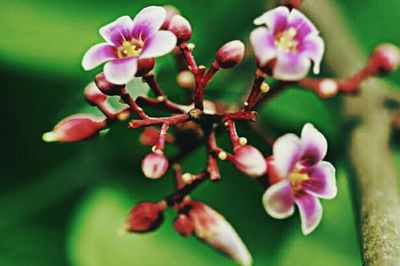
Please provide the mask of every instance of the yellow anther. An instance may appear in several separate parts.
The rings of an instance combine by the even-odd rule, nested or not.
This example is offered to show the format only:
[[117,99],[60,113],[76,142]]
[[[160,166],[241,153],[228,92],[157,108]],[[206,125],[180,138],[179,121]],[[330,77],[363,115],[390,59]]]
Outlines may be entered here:
[[289,29],[285,31],[278,35],[277,39],[276,39],[275,43],[279,50],[286,52],[292,52],[296,51],[298,43],[294,38],[296,36],[297,32],[298,31],[294,28],[289,28]]
[[293,172],[289,175],[290,184],[295,185],[302,181],[310,180],[308,174],[305,173]]

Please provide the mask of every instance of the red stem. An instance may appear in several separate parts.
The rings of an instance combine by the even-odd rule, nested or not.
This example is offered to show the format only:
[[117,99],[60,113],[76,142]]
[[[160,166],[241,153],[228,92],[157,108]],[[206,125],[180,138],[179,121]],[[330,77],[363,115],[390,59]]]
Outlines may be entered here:
[[265,78],[261,75],[257,73],[256,73],[251,90],[250,94],[249,95],[244,108],[249,111],[249,110],[253,110],[256,103],[258,99],[261,92],[260,88]]
[[135,129],[133,128],[137,128],[145,126],[161,124],[168,123],[169,125],[173,125],[185,122],[189,120],[190,118],[189,114],[177,114],[179,115],[175,115],[168,117],[164,117],[156,118],[148,117],[142,120],[131,120],[129,123],[129,127]]
[[167,123],[163,123],[165,124],[162,124],[159,135],[159,138],[157,143],[155,147],[155,150],[160,150],[160,151],[164,150],[165,140],[168,128],[169,128],[169,124]]
[[253,111],[236,111],[238,112],[227,113],[223,115],[222,116],[222,122],[225,122],[229,120],[245,120],[256,121],[257,119],[257,112]]
[[227,127],[228,129],[229,135],[232,145],[234,148],[240,145],[239,142],[239,137],[236,130],[235,125],[235,123],[231,120],[229,120],[225,123],[227,123]]
[[133,112],[134,112],[142,119],[147,119],[149,118],[144,112],[142,108],[138,106],[136,102],[134,100],[126,90],[126,88],[123,88],[120,96],[123,102],[129,106]]
[[176,113],[184,113],[184,112],[179,105],[165,98],[161,101],[154,99],[142,96],[139,96],[136,101],[138,105],[139,104],[142,105],[147,105],[153,107],[165,109],[167,111],[173,112]]
[[165,198],[165,200],[168,206],[172,206],[177,203],[180,203],[184,198],[186,196],[205,180],[206,180],[207,174],[206,172],[201,173],[195,177],[191,183],[184,186]]
[[152,90],[154,94],[158,97],[159,96],[165,96],[165,94],[161,88],[154,74],[149,74],[142,77],[143,81],[145,81],[149,86]]

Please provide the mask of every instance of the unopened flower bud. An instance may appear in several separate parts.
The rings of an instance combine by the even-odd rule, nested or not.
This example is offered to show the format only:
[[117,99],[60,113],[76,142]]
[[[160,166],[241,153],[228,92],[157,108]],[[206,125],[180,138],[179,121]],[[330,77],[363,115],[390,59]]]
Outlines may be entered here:
[[145,75],[151,71],[154,68],[155,62],[154,58],[143,58],[138,60],[138,67],[137,71],[135,75],[136,77],[140,77]]
[[376,47],[371,56],[370,63],[371,64],[375,64],[377,68],[378,71],[386,73],[395,71],[399,65],[400,61],[400,49],[396,46],[392,44],[386,43],[387,44],[382,44],[377,47]]
[[175,15],[171,20],[169,27],[169,31],[173,32],[176,35],[177,39],[177,45],[184,43],[189,41],[192,35],[192,31],[190,23],[183,17],[180,15]]
[[95,82],[99,90],[105,94],[106,95],[112,96],[116,95],[120,95],[122,90],[123,86],[113,84],[106,80],[104,73],[98,73],[95,78]]
[[233,162],[238,169],[245,174],[249,176],[254,177],[262,176],[267,171],[267,166],[264,158],[260,151],[254,147],[250,145],[246,145],[242,146],[237,146],[234,151],[234,155]]
[[91,137],[95,135],[105,126],[106,122],[104,121],[98,121],[98,118],[90,115],[82,114],[76,114],[68,117],[64,119],[57,124],[52,131],[45,133],[42,137],[44,141],[48,142],[52,142],[56,141],[61,142],[71,142],[83,140]]
[[192,72],[188,70],[184,70],[178,73],[176,80],[178,85],[184,88],[191,89],[193,88],[195,84],[195,80],[194,76]]
[[319,84],[318,88],[317,93],[321,98],[329,98],[334,96],[338,93],[339,89],[338,85],[336,81],[332,79],[323,79]]
[[85,97],[87,101],[91,104],[96,105],[103,102],[107,100],[107,96],[100,91],[96,85],[95,82],[91,82],[85,87],[84,92]]
[[164,204],[161,203],[143,202],[134,206],[130,212],[126,222],[126,230],[132,232],[148,232],[154,230],[158,228],[162,222],[164,217],[163,212],[165,208]]
[[167,158],[160,151],[156,151],[147,155],[143,160],[142,163],[142,170],[145,176],[151,179],[157,179],[164,175],[166,173],[169,164]]
[[[140,141],[143,145],[148,146],[152,146],[156,144],[157,144],[160,134],[160,130],[154,127],[146,127],[140,136]],[[173,136],[169,135],[171,134],[166,133],[165,137],[165,141],[168,142],[173,142],[174,140]]]
[[166,11],[166,17],[163,24],[162,23],[161,30],[168,30],[170,24],[172,19],[175,15],[179,15],[180,13],[178,9],[176,7],[168,5],[169,6],[164,6],[164,8]]
[[191,219],[187,216],[183,214],[181,214],[175,219],[174,224],[174,229],[179,233],[184,236],[188,236],[191,235],[194,229],[194,225]]
[[240,265],[252,265],[252,258],[247,248],[233,227],[227,222],[223,216],[208,206],[198,201],[191,201],[188,205],[190,206],[189,217],[194,225],[194,232],[197,237],[203,240],[211,246],[225,253]]
[[240,63],[244,55],[245,48],[244,44],[240,41],[239,40],[235,40],[225,44],[217,51],[216,58],[216,63],[217,61],[219,67],[225,69],[231,68],[235,66],[239,63]]

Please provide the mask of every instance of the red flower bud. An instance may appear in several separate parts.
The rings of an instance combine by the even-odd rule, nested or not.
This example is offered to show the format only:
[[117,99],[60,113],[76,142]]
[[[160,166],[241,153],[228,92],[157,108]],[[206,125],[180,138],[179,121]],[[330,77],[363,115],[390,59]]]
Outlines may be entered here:
[[163,30],[168,30],[170,23],[172,19],[175,15],[179,15],[180,13],[178,9],[176,7],[172,6],[164,6],[164,8],[166,11],[166,17],[163,24],[162,25],[160,29]]
[[175,15],[171,20],[169,27],[169,31],[173,32],[176,35],[177,39],[177,43],[178,45],[189,41],[192,35],[192,31],[190,23],[183,17],[179,15]]
[[62,142],[71,142],[83,140],[91,137],[95,135],[106,125],[106,121],[98,121],[98,118],[90,115],[82,114],[76,114],[68,117],[64,119],[57,124],[52,131],[47,133],[43,134],[43,140],[47,142],[51,142],[55,141]]
[[216,56],[216,60],[220,68],[228,69],[233,67],[240,63],[244,55],[245,46],[242,42],[238,40],[234,40],[223,45],[217,52]]
[[154,230],[158,228],[162,222],[164,217],[163,212],[166,206],[162,203],[143,202],[134,206],[131,211],[127,219],[126,226],[126,230],[132,232],[148,232]]
[[159,151],[148,154],[143,160],[142,163],[142,170],[145,176],[152,179],[157,179],[164,175],[166,173],[169,164],[167,159],[163,154],[163,153]]
[[113,84],[106,80],[104,73],[98,73],[95,78],[95,82],[99,90],[105,94],[106,95],[112,96],[116,95],[120,95],[122,90],[123,86]]
[[90,104],[97,105],[107,100],[107,96],[102,93],[98,88],[95,83],[96,82],[91,82],[86,86],[84,90],[84,94],[86,99]]
[[203,240],[211,246],[221,251],[230,257],[240,265],[252,265],[252,258],[247,248],[235,230],[225,218],[215,210],[204,204],[198,201],[192,201],[188,204],[190,208],[188,215],[194,225],[194,232],[197,237]]
[[234,153],[234,157],[233,161],[236,167],[242,172],[247,175],[252,177],[256,177],[261,176],[266,173],[267,167],[266,161],[260,151],[254,147],[250,145],[243,146],[239,146],[235,148]]
[[[140,136],[140,141],[143,145],[148,146],[152,146],[158,143],[158,142],[160,135],[160,130],[154,127],[146,127]],[[166,133],[165,137],[165,141],[169,142],[173,142],[174,140],[173,136],[169,135],[171,134]]]
[[378,71],[385,72],[383,73],[391,72],[395,71],[399,65],[400,61],[400,51],[398,47],[392,44],[386,43],[388,44],[382,44],[377,47],[376,47],[371,56],[370,63],[372,65],[376,67]]
[[149,72],[154,68],[155,62],[154,58],[144,58],[138,60],[138,67],[137,71],[135,75],[136,77],[140,77],[145,75]]
[[188,236],[191,235],[194,229],[194,225],[191,219],[187,216],[183,214],[181,214],[175,219],[174,224],[174,229],[179,233],[184,236]]

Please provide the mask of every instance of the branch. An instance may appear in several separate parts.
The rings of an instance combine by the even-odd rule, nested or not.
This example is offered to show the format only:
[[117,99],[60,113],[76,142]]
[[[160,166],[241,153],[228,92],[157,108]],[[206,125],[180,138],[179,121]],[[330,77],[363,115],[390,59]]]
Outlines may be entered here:
[[[351,118],[358,117],[360,122],[351,131],[349,151],[350,161],[355,174],[351,182],[358,193],[356,203],[363,255],[363,265],[400,265],[400,206],[399,193],[397,189],[395,167],[389,145],[389,138],[391,131],[392,115],[391,111],[385,108],[384,101],[388,98],[399,98],[393,96],[394,92],[392,87],[382,80],[372,79],[361,86],[360,95],[356,97],[346,97],[344,103],[344,118]],[[319,26],[326,42],[329,46],[327,50],[327,59],[334,72],[341,76],[351,75],[367,61],[360,48],[336,7],[335,1],[325,0],[318,1],[306,1],[304,5],[305,10]]]

